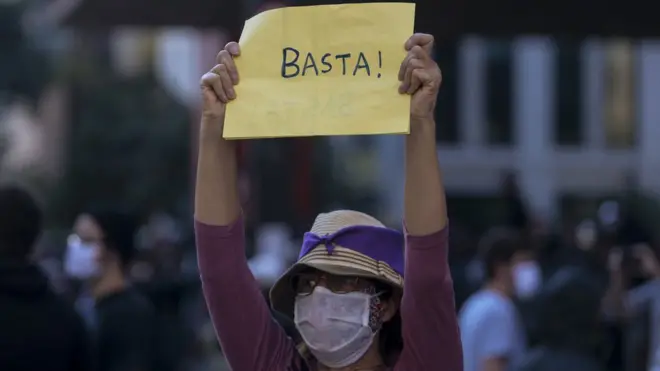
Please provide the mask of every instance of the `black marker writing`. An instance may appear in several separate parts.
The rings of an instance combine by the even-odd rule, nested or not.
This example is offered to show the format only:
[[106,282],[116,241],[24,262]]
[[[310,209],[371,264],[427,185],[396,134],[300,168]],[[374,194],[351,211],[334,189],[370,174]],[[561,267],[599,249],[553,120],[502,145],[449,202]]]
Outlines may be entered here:
[[321,63],[326,67],[322,70],[321,69],[321,73],[325,73],[323,74],[330,72],[332,69],[332,64],[330,64],[327,60],[331,55],[330,53],[325,53],[321,59]]
[[359,69],[365,69],[368,76],[370,76],[370,68],[365,56],[364,53],[360,52],[358,56],[358,58],[357,62],[353,71],[353,75],[354,77],[357,73]]
[[349,58],[350,58],[351,54],[349,53],[345,54],[343,54],[337,55],[334,57],[337,59],[341,59],[342,63],[342,75],[346,75],[346,59]]
[[313,68],[316,76],[317,75],[318,77],[319,72],[312,54],[308,53],[305,60],[305,64],[302,72],[302,76],[305,76],[308,69]]
[[[382,67],[382,52],[380,51],[378,51],[378,61],[379,69],[383,68]],[[381,73],[379,72],[377,76],[379,78],[381,77]]]
[[[283,54],[282,59],[282,63],[281,74],[283,78],[289,78],[297,76],[300,72],[300,67],[295,63],[299,60],[300,52],[293,48],[288,47],[283,49],[282,54]],[[287,73],[287,67],[291,67],[295,68],[295,72],[291,73]],[[289,61],[288,54],[294,54],[293,60]]]
[[[370,56],[364,52],[360,52],[354,55],[350,53],[325,53],[321,55],[308,52],[304,53],[292,47],[284,47],[282,51],[281,76],[288,79],[301,76],[317,76],[327,74],[334,70],[340,62],[341,64],[341,75],[345,76],[349,75],[356,76],[360,74],[365,74],[370,77],[374,68],[382,69],[382,52],[378,51],[377,59],[378,63],[377,68],[374,62],[375,55]],[[381,78],[381,73],[377,72],[377,77]],[[304,61],[301,55],[304,54]]]

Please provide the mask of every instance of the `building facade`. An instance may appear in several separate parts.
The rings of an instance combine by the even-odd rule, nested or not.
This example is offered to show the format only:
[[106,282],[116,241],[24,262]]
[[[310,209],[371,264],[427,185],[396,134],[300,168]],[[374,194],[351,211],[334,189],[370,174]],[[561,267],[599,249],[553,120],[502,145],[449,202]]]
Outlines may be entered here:
[[[660,89],[660,39],[644,39],[640,40],[587,38],[579,40],[557,40],[550,37],[517,37],[504,40],[490,40],[479,37],[465,37],[448,47],[438,46],[438,60],[444,71],[444,87],[438,105],[438,154],[443,167],[448,191],[452,193],[479,195],[494,194],[499,188],[504,172],[517,173],[524,195],[535,213],[546,220],[557,215],[559,200],[564,195],[607,195],[622,189],[626,180],[632,176],[646,192],[660,193]],[[395,214],[400,213],[402,181],[389,176],[404,164],[399,159],[403,144],[400,138],[383,136],[378,139],[382,199]]]

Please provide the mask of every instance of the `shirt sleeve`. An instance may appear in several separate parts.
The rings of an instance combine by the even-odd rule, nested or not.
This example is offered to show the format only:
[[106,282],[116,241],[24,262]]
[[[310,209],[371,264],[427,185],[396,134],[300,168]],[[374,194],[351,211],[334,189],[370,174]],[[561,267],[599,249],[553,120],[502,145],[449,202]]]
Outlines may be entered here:
[[302,360],[297,351],[293,342],[271,316],[269,309],[257,283],[249,269],[244,249],[245,244],[243,220],[240,218],[230,226],[212,226],[197,221],[195,227],[198,258],[204,295],[215,330],[228,363],[233,371],[300,371]]
[[446,228],[438,232],[425,236],[412,236],[406,232],[406,253],[404,291],[401,307],[402,325],[402,333],[404,348],[395,367],[395,371],[426,370],[435,370],[441,367],[443,371],[463,371],[462,347],[455,308],[453,286],[448,263],[448,230]]

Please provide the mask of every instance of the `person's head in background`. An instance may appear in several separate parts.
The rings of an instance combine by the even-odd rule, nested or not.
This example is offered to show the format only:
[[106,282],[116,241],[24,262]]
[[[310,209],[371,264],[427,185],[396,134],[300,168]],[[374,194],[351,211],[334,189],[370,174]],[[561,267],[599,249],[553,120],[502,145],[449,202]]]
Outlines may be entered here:
[[541,269],[534,259],[533,253],[528,249],[524,248],[520,234],[505,228],[497,228],[488,232],[481,241],[479,249],[485,272],[485,284],[487,288],[500,292],[511,297],[527,298],[533,295],[541,285],[542,276]]
[[43,219],[42,211],[35,200],[29,192],[17,186],[8,185],[0,186],[0,262],[7,262],[26,263],[31,260],[35,244],[40,235],[42,227]]
[[534,336],[542,346],[565,349],[595,355],[605,338],[601,332],[601,304],[604,294],[604,286],[600,283],[598,278],[588,272],[575,267],[565,267],[552,275],[539,293],[535,302],[534,316],[537,318],[532,330]]
[[135,251],[134,246],[134,239],[138,224],[132,215],[119,211],[107,209],[92,209],[78,215],[74,223],[72,232],[68,239],[64,260],[64,269],[71,278],[82,281],[90,286],[91,293],[96,297],[102,296],[125,288],[128,280],[126,275],[128,267],[132,260]]
[[163,212],[159,212],[151,215],[146,225],[141,228],[138,233],[138,237],[140,248],[150,267],[151,275],[162,276],[175,276],[179,274],[182,256],[182,252],[180,247],[181,231],[177,222],[170,214]]

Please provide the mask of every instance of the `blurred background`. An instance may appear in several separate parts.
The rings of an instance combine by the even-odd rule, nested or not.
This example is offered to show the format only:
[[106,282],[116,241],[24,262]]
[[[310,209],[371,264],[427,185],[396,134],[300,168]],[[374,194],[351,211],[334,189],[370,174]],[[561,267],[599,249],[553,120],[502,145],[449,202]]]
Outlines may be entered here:
[[[437,109],[437,151],[445,174],[452,228],[451,263],[455,282],[457,309],[480,286],[483,276],[475,257],[481,237],[493,227],[514,227],[522,237],[546,278],[566,266],[575,266],[600,279],[608,291],[612,285],[611,250],[640,261],[624,269],[624,294],[655,279],[640,266],[657,263],[660,178],[660,31],[651,14],[634,1],[606,8],[591,1],[575,1],[570,9],[548,1],[531,4],[516,2],[455,1],[417,1],[417,30],[434,34],[438,41],[436,57],[445,75]],[[191,191],[199,107],[198,78],[213,65],[216,53],[227,41],[238,39],[244,20],[261,10],[284,5],[310,5],[316,1],[270,2],[266,0],[0,0],[0,180],[19,180],[35,190],[46,207],[48,226],[37,255],[59,292],[69,293],[68,281],[61,269],[62,255],[76,215],[90,202],[127,206],[140,215],[144,226],[136,237],[140,252],[130,271],[133,282],[150,297],[168,327],[168,353],[178,370],[222,370],[223,361],[201,296],[192,230]],[[394,227],[400,226],[403,196],[403,172],[402,138],[395,136],[304,138],[248,141],[241,144],[241,189],[248,222],[250,267],[266,289],[295,257],[300,237],[319,211],[346,207],[372,213]],[[603,311],[602,350],[598,355],[609,370],[657,370],[660,365],[660,318],[660,305],[649,299],[648,308],[633,316]],[[534,327],[533,295],[519,304],[531,333]],[[627,252],[642,244],[651,248],[643,258]]]

